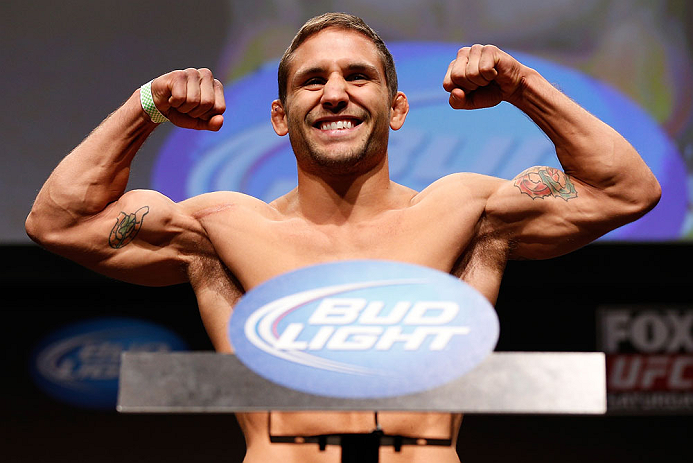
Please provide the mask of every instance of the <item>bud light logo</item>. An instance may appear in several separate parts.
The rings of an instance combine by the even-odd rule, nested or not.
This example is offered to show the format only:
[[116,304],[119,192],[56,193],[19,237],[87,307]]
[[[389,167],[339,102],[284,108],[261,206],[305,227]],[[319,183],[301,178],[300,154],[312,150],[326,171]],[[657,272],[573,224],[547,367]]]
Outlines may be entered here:
[[372,398],[398,396],[432,389],[461,376],[482,361],[495,348],[499,331],[497,315],[491,304],[476,290],[448,274],[415,265],[381,261],[347,261],[307,267],[277,277],[248,292],[235,308],[229,327],[231,341],[240,360],[259,375],[289,388],[318,395],[345,398]]
[[43,340],[35,351],[31,363],[31,373],[38,387],[54,398],[78,407],[108,410],[115,410],[116,403],[121,353],[125,351],[136,352],[164,352],[188,349],[185,342],[173,332],[161,326],[140,320],[128,318],[109,318],[96,319],[72,324],[53,333]]

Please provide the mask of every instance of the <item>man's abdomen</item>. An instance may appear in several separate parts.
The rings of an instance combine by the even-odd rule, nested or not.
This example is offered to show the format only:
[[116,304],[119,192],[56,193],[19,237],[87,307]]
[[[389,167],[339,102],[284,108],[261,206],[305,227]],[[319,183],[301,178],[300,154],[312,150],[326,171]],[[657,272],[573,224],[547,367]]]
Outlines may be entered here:
[[[238,414],[238,421],[245,434],[247,447],[245,463],[273,461],[312,463],[322,463],[339,462],[341,458],[341,450],[339,446],[329,445],[324,451],[320,451],[317,444],[312,443],[284,444],[270,442],[270,433],[274,436],[310,436],[328,434],[368,434],[376,429],[376,417],[374,412],[276,412],[270,413],[258,413]],[[406,445],[397,453],[392,446],[383,446],[380,450],[380,463],[417,462],[459,463],[455,448],[455,442],[461,421],[461,415],[434,413],[381,412],[376,416],[384,434],[416,438],[439,439],[452,439],[452,446],[438,446]]]

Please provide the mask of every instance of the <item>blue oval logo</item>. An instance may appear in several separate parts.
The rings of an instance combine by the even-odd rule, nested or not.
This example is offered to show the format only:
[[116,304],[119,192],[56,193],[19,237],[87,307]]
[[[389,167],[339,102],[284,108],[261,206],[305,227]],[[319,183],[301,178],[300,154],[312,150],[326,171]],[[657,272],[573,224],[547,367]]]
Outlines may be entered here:
[[398,396],[432,389],[461,376],[482,361],[495,347],[500,331],[495,309],[483,296],[467,284],[448,274],[416,265],[382,261],[344,261],[303,268],[269,280],[246,294],[236,306],[230,321],[229,334],[238,358],[251,369],[267,379],[289,388],[317,395],[344,398],[372,398]]
[[[455,172],[475,172],[509,179],[533,164],[559,167],[553,145],[531,120],[510,104],[501,104],[493,108],[473,111],[454,111],[448,105],[448,95],[442,88],[444,73],[460,45],[443,43],[394,42],[389,45],[397,64],[400,87],[410,99],[410,112],[402,129],[391,133],[389,148],[390,175],[394,181],[420,191],[437,179]],[[271,101],[276,98],[277,61],[271,61],[224,88],[228,109],[224,126],[218,133],[175,128],[159,154],[153,171],[152,186],[176,201],[211,191],[224,190],[239,191],[269,202],[296,187],[296,163],[288,138],[276,136],[268,118]],[[610,232],[601,239],[650,241],[680,238],[687,211],[688,185],[683,157],[673,142],[652,117],[618,90],[579,71],[524,53],[509,51],[520,62],[535,69],[589,111],[619,131],[641,154],[659,180],[663,191],[662,199],[655,209],[639,220]]]
[[38,387],[53,398],[79,407],[95,409],[114,410],[116,405],[121,352],[125,351],[146,352],[160,352],[186,350],[188,345],[177,335],[168,329],[156,324],[130,318],[108,317],[79,322],[55,331],[44,339],[35,350],[31,362],[31,373]]

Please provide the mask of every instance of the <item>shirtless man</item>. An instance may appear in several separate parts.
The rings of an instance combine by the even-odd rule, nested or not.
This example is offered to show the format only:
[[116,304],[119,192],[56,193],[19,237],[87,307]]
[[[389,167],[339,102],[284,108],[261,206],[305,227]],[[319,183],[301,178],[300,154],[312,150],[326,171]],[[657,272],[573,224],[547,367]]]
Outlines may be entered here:
[[[510,181],[471,173],[450,174],[419,193],[390,181],[388,170],[388,134],[402,126],[408,111],[407,97],[398,91],[391,56],[378,36],[359,19],[344,14],[330,14],[308,21],[286,52],[279,71],[280,98],[271,104],[271,122],[278,136],[289,135],[298,166],[298,187],[269,204],[237,192],[214,192],[175,203],[156,191],[125,191],[130,163],[143,142],[156,127],[140,103],[139,89],[59,164],[40,191],[26,224],[28,234],[42,246],[105,275],[143,285],[169,285],[189,281],[196,294],[202,320],[217,351],[231,352],[226,327],[233,306],[242,293],[281,273],[313,264],[346,259],[389,259],[431,267],[460,277],[495,303],[507,259],[540,259],[567,253],[648,212],[658,201],[661,187],[636,151],[620,135],[553,88],[542,76],[492,45],[461,48],[442,81],[454,109],[477,109],[508,101],[526,113],[552,140],[564,172],[546,167],[531,167]],[[175,125],[192,129],[219,130],[225,108],[222,86],[207,69],[189,69],[161,75],[151,83],[154,104]],[[314,445],[270,444],[268,413],[239,414],[238,419],[247,442],[246,462],[339,462],[339,448],[330,446],[323,453]],[[374,413],[296,413],[272,413],[273,434],[369,433],[375,429]],[[386,434],[446,438],[450,430],[450,415],[380,413],[378,422]],[[399,454],[390,447],[381,448],[381,462],[459,462],[453,447],[405,446]],[[453,418],[457,428],[462,418]]]

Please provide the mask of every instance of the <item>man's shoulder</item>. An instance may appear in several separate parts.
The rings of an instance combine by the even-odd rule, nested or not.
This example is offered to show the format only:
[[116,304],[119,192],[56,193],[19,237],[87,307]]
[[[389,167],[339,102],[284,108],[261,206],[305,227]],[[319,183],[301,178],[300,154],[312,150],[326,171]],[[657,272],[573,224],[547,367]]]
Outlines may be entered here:
[[461,172],[448,175],[439,179],[431,184],[414,197],[412,203],[414,204],[429,200],[440,201],[451,200],[453,201],[462,199],[469,200],[487,200],[506,180],[482,174],[467,172]]
[[180,202],[179,205],[185,209],[191,215],[199,219],[217,215],[221,213],[231,214],[246,213],[253,213],[266,214],[270,213],[273,208],[263,201],[252,196],[243,193],[230,191],[216,191],[198,195]]

